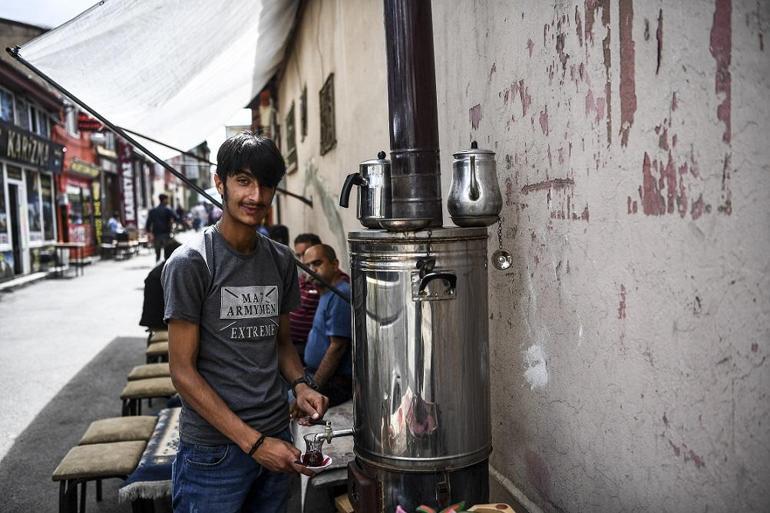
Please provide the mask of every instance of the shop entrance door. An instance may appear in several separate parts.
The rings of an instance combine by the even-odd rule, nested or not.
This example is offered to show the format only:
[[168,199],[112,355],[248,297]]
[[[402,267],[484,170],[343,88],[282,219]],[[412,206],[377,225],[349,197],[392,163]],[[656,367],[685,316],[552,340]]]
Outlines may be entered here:
[[15,276],[23,273],[22,251],[21,244],[21,231],[19,215],[19,204],[18,185],[13,183],[8,183],[11,235],[13,243],[12,249],[14,272]]

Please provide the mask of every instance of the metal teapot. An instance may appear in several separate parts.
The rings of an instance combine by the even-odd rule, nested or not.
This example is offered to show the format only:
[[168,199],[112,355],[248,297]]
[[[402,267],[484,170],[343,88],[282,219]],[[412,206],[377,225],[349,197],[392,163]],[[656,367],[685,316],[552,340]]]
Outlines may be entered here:
[[502,208],[502,198],[497,179],[496,170],[495,153],[490,150],[478,149],[477,141],[472,141],[470,150],[465,150],[454,154],[452,183],[450,189],[448,200],[448,210],[454,223],[460,227],[489,226],[496,222]]
[[349,196],[353,186],[359,186],[357,217],[363,226],[376,229],[380,228],[380,220],[391,218],[391,164],[384,151],[379,151],[377,159],[368,160],[360,163],[359,172],[350,174],[346,178],[340,196],[339,203],[341,207],[347,208],[349,204]]

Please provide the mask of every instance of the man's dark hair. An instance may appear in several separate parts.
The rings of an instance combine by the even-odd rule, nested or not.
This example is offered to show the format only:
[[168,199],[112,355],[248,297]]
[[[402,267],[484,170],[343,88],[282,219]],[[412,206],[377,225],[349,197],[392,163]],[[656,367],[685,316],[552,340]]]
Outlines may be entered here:
[[275,188],[284,176],[286,169],[284,160],[274,142],[267,138],[245,131],[228,139],[221,145],[217,155],[217,174],[223,182],[227,182],[227,177],[246,169],[255,177],[261,186]]
[[159,196],[158,197],[160,202],[164,202],[163,201],[168,199],[168,195],[164,194],[159,194]]
[[268,228],[268,232],[269,238],[275,241],[285,245],[289,245],[289,232],[287,227],[283,225],[273,225]]
[[294,240],[294,245],[301,244],[308,244],[311,246],[317,245],[322,243],[320,237],[313,233],[302,233],[297,236]]
[[337,260],[336,252],[335,251],[330,245],[324,244],[320,244],[321,247],[323,251],[324,256],[331,262]]

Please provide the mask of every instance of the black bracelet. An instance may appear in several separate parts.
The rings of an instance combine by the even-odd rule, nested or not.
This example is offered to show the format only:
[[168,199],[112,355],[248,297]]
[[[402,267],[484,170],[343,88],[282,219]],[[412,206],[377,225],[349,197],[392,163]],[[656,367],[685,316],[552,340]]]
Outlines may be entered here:
[[264,442],[266,438],[266,434],[261,434],[261,435],[253,445],[248,453],[249,456],[253,456],[254,454]]

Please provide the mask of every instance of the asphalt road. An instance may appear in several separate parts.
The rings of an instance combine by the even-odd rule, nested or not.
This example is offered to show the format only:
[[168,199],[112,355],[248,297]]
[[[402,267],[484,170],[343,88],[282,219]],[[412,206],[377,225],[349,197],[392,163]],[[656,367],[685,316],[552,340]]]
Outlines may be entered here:
[[154,255],[148,253],[117,262],[113,260],[100,261],[86,267],[84,276],[71,279],[46,279],[9,293],[0,293],[0,423],[0,461],[8,453],[17,438],[65,385],[116,337],[144,337],[146,332],[138,324],[141,312],[143,283],[145,277],[154,264]]

